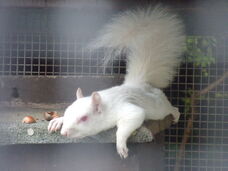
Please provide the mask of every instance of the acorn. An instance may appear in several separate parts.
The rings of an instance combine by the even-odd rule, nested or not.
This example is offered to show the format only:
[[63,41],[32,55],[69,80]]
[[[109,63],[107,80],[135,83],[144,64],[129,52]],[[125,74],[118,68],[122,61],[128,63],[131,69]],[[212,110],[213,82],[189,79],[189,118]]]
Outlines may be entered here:
[[49,121],[55,118],[56,118],[60,117],[56,111],[52,111],[50,112],[45,112],[44,115],[45,120]]
[[34,117],[31,116],[27,116],[23,118],[22,123],[31,124],[32,123],[36,123],[36,119],[35,121]]

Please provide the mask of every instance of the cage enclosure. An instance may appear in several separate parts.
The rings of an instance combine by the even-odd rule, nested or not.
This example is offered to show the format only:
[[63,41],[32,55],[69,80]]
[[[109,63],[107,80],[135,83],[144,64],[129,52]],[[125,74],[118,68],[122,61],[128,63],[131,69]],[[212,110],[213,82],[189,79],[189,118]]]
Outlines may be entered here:
[[[0,114],[1,118],[0,125],[1,144],[0,151],[0,170],[46,170],[64,170],[67,164],[68,170],[138,170],[144,171],[149,170],[190,170],[194,171],[213,170],[224,171],[228,169],[227,159],[228,155],[228,119],[227,115],[228,97],[228,75],[227,70],[228,60],[227,53],[228,41],[226,32],[227,28],[228,3],[211,1],[214,7],[200,1],[189,2],[171,1],[160,1],[171,6],[172,10],[178,13],[185,22],[187,36],[185,53],[174,82],[164,91],[174,106],[178,107],[182,113],[179,123],[170,127],[172,120],[171,115],[161,121],[153,121],[146,123],[130,137],[130,155],[127,160],[121,161],[115,152],[115,129],[106,131],[98,135],[79,140],[64,138],[57,133],[49,135],[46,129],[48,122],[44,121],[43,113],[49,111],[56,111],[62,115],[64,110],[75,98],[75,90],[81,86],[86,96],[94,91],[121,84],[126,70],[125,55],[121,56],[106,66],[102,65],[102,56],[106,53],[102,49],[98,51],[90,51],[86,46],[96,35],[101,27],[110,20],[112,16],[124,10],[140,6],[145,6],[155,1],[88,1],[56,1],[52,0],[26,1],[12,1],[0,1]],[[37,119],[37,123],[31,124],[24,124],[20,121],[27,115],[31,115]],[[160,132],[153,140],[153,134]],[[8,160],[13,157],[12,162]]]

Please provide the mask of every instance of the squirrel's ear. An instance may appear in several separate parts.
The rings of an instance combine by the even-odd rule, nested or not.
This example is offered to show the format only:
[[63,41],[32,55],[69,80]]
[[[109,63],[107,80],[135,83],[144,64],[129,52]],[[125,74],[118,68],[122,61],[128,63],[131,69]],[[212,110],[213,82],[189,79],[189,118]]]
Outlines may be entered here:
[[78,88],[76,92],[76,95],[77,99],[84,97],[81,89],[82,88]]
[[100,113],[101,113],[101,102],[102,100],[100,94],[97,92],[93,92],[91,96],[92,104],[95,112]]

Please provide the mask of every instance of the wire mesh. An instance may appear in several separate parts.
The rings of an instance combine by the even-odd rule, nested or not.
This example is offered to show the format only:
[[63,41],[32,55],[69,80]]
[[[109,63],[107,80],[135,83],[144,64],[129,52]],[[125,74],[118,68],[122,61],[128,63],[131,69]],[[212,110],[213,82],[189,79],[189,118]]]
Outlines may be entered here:
[[[117,60],[113,61],[106,67],[102,65],[102,57],[105,53],[102,49],[96,52],[92,52],[84,47],[82,41],[70,37],[44,33],[9,33],[0,35],[0,75],[4,76],[6,75],[25,76],[29,75],[36,76],[47,76],[51,75],[55,76],[90,75],[102,76],[111,75],[119,75],[125,73],[125,62],[123,62],[123,57],[119,57]],[[228,170],[228,78],[218,86],[197,100],[196,109],[196,118],[193,123],[192,132],[190,138],[186,144],[184,153],[181,157],[180,170],[203,171],[214,170],[223,171]],[[221,76],[228,69],[228,38],[218,38],[217,45],[214,52],[216,57],[215,63],[207,67],[208,76],[203,74],[202,68],[193,65],[185,58],[179,69],[179,72],[174,82],[165,92],[172,102],[173,105],[179,107],[182,114],[178,124],[165,131],[165,170],[170,171],[174,170],[179,149],[190,113],[186,109],[185,98],[189,97],[189,90],[194,90],[198,91],[203,89]]]
[[104,67],[103,62],[103,50],[92,51],[84,46],[83,45],[82,40],[78,40],[69,36],[60,36],[43,33],[7,33],[0,35],[0,75],[38,75],[36,76],[45,75],[59,75],[63,76],[70,75],[108,75],[125,73],[125,62],[121,59],[124,57],[120,57]]
[[[198,68],[190,63],[186,59],[181,66],[175,81],[170,88],[166,90],[167,94],[175,106],[178,106],[182,114],[179,123],[173,126],[165,132],[165,152],[166,170],[169,171],[177,170],[177,165],[179,165],[179,170],[188,171],[206,171],[210,170],[223,171],[228,170],[228,95],[228,77],[220,84],[213,89],[209,91],[204,95],[196,99],[197,103],[194,104],[195,111],[195,119],[193,122],[193,127],[190,129],[191,133],[187,143],[184,144],[185,149],[181,156],[179,153],[184,133],[187,126],[187,121],[191,115],[191,111],[186,110],[186,99],[190,98],[189,90],[197,92],[205,88],[223,75],[227,70],[228,65],[227,46],[228,39],[226,37],[220,38],[217,38],[217,45],[214,51],[215,59],[215,63],[207,66],[206,69],[208,74],[206,76],[202,68]],[[181,162],[177,164],[177,158],[181,158]]]

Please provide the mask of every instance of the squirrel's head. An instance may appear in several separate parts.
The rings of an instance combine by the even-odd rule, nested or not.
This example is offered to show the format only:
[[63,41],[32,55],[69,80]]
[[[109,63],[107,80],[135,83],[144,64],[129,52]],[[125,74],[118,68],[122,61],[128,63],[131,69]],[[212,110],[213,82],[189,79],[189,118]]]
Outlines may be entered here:
[[84,97],[81,89],[79,87],[76,92],[76,97],[77,97],[76,101],[71,104],[66,110],[64,114],[63,121],[63,125],[61,130],[61,134],[72,138],[82,138],[86,136],[94,135],[101,131],[100,129],[99,131],[99,124],[101,120],[102,122],[103,112],[104,106],[103,106],[101,97],[99,93],[98,92],[94,92],[88,97]]

